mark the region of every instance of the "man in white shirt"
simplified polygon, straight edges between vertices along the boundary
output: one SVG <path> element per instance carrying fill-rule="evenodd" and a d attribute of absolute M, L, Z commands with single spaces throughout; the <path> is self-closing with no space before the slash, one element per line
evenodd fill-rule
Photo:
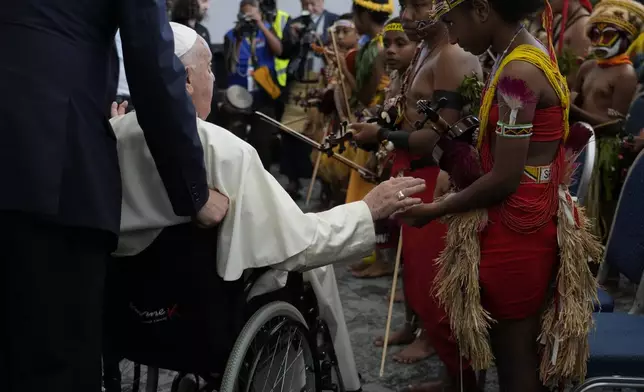
<path fill-rule="evenodd" d="M 201 37 L 188 27 L 171 22 L 175 41 L 175 53 L 185 65 L 187 74 L 186 89 L 191 96 L 198 116 L 196 120 L 205 158 L 209 188 L 216 190 L 217 197 L 228 198 L 229 208 L 220 226 L 217 238 L 216 264 L 218 275 L 228 282 L 238 280 L 246 270 L 271 266 L 273 270 L 266 279 L 279 287 L 287 271 L 303 271 L 315 290 L 321 314 L 330 326 L 346 390 L 356 390 L 360 387 L 332 267 L 325 267 L 330 263 L 357 259 L 371 253 L 375 245 L 374 221 L 387 218 L 396 211 L 420 203 L 419 199 L 407 197 L 425 188 L 423 180 L 408 178 L 391 179 L 378 186 L 361 201 L 343 205 L 322 213 L 304 214 L 270 173 L 265 170 L 255 149 L 226 130 L 203 120 L 209 114 L 213 85 L 210 50 Z M 119 162 L 122 169 L 123 192 L 121 230 L 116 256 L 133 256 L 142 252 L 153 243 L 165 228 L 190 222 L 175 215 L 153 161 L 135 113 L 123 114 L 117 112 L 114 103 L 111 123 L 118 141 Z"/>

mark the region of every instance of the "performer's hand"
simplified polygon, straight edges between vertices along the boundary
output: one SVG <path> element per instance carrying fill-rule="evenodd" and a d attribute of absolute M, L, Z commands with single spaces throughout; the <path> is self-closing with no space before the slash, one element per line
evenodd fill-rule
<path fill-rule="evenodd" d="M 123 115 L 125 114 L 128 106 L 128 101 L 123 101 L 120 105 L 115 102 L 112 103 L 110 113 L 111 114 L 111 118 Z"/>
<path fill-rule="evenodd" d="M 363 199 L 371 211 L 372 217 L 374 221 L 387 218 L 396 211 L 403 210 L 422 203 L 421 199 L 408 197 L 424 190 L 426 186 L 424 180 L 410 177 L 397 177 L 383 182 L 370 191 Z"/>
<path fill-rule="evenodd" d="M 417 227 L 421 227 L 440 217 L 440 212 L 437 203 L 430 203 L 428 204 L 421 204 L 402 209 L 393 214 L 392 218 L 401 220 L 404 223 L 410 226 Z"/>
<path fill-rule="evenodd" d="M 348 130 L 354 132 L 353 139 L 359 144 L 372 144 L 378 142 L 377 135 L 380 126 L 375 123 L 357 123 L 348 125 Z"/>
<path fill-rule="evenodd" d="M 196 223 L 203 228 L 210 228 L 215 226 L 223 220 L 229 208 L 229 201 L 228 197 L 214 190 L 209 190 L 209 197 L 206 203 L 198 213 L 196 217 Z"/>
<path fill-rule="evenodd" d="M 325 53 L 328 58 L 334 63 L 338 62 L 337 61 L 336 55 L 334 50 L 329 48 L 324 48 Z"/>

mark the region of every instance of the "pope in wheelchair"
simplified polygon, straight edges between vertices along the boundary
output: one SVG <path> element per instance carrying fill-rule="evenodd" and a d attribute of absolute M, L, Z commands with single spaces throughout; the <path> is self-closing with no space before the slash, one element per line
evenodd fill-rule
<path fill-rule="evenodd" d="M 424 189 L 424 181 L 410 178 L 396 178 L 382 183 L 361 201 L 343 205 L 321 213 L 303 213 L 272 175 L 265 170 L 254 148 L 224 129 L 202 120 L 209 114 L 214 77 L 211 72 L 211 53 L 203 39 L 188 27 L 171 22 L 175 43 L 175 53 L 183 62 L 187 74 L 186 87 L 196 108 L 199 137 L 203 146 L 209 188 L 228 198 L 229 206 L 225 217 L 218 227 L 211 229 L 197 228 L 189 219 L 175 215 L 134 112 L 117 115 L 110 120 L 117 139 L 123 191 L 121 229 L 118 247 L 109 266 L 106 293 L 104 361 L 106 377 L 110 366 L 125 358 L 153 369 L 163 368 L 178 372 L 174 391 L 184 375 L 196 374 L 208 384 L 204 390 L 234 391 L 243 390 L 357 391 L 361 387 L 344 318 L 333 268 L 329 264 L 358 259 L 371 253 L 375 245 L 374 221 L 421 202 L 409 196 Z M 157 389 L 155 384 L 147 387 L 148 392 Z"/>

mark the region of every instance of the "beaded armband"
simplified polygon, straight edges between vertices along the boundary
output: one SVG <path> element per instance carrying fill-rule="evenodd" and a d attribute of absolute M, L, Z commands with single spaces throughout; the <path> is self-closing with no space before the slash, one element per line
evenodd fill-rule
<path fill-rule="evenodd" d="M 507 124 L 501 121 L 497 122 L 496 134 L 502 137 L 511 138 L 527 138 L 532 136 L 533 132 L 533 124 Z"/>

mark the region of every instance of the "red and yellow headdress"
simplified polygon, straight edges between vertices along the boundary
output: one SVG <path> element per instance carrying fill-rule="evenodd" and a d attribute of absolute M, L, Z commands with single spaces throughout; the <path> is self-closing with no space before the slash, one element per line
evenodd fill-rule
<path fill-rule="evenodd" d="M 623 31 L 628 37 L 631 42 L 637 38 L 644 28 L 644 6 L 638 2 L 633 0 L 602 0 L 597 4 L 588 21 L 589 24 L 609 24 Z"/>

